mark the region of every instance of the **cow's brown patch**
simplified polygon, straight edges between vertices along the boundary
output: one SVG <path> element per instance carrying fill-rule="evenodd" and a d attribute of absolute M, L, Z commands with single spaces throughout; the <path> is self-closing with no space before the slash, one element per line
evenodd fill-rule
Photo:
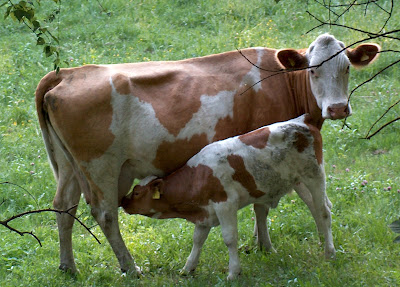
<path fill-rule="evenodd" d="M 180 139 L 173 142 L 165 141 L 160 144 L 157 150 L 156 158 L 153 161 L 153 165 L 157 168 L 162 170 L 166 174 L 170 173 L 178 168 L 182 166 L 188 161 L 190 157 L 197 153 L 205 146 L 209 143 L 206 134 L 202 134 L 198 135 L 195 135 L 188 140 L 186 139 Z"/>
<path fill-rule="evenodd" d="M 295 134 L 296 140 L 294 143 L 294 145 L 298 152 L 301 153 L 308 147 L 310 143 L 309 143 L 307 138 L 304 134 L 300 132 L 296 132 Z"/>
<path fill-rule="evenodd" d="M 62 81 L 45 95 L 44 107 L 48 114 L 53 127 L 75 159 L 88 162 L 103 155 L 113 142 L 115 137 L 110 130 L 113 112 L 111 104 L 111 87 L 106 75 L 102 73 L 101 68 L 94 66 L 86 66 L 78 68 L 63 70 Z M 67 79 L 71 77 L 73 72 L 74 79 L 74 85 L 69 84 Z"/>
<path fill-rule="evenodd" d="M 262 149 L 266 147 L 270 133 L 269 127 L 265 127 L 265 128 L 258 129 L 252 132 L 239 136 L 239 138 L 244 144 L 255 147 L 255 148 Z"/>
<path fill-rule="evenodd" d="M 235 171 L 235 172 L 232 176 L 233 180 L 234 180 L 240 183 L 249 193 L 252 197 L 257 198 L 261 197 L 261 196 L 265 195 L 265 193 L 257 189 L 256 183 L 253 176 L 252 176 L 246 168 L 244 163 L 243 158 L 237 155 L 229 155 L 227 159 L 230 165 Z"/>
<path fill-rule="evenodd" d="M 112 82 L 116 91 L 120 94 L 123 95 L 127 95 L 131 94 L 131 88 L 130 84 L 129 77 L 123 74 L 119 73 L 112 75 Z"/>

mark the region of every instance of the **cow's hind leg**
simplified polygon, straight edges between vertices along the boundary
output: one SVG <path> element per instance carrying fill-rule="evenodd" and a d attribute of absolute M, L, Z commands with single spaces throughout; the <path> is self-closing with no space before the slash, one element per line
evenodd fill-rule
<path fill-rule="evenodd" d="M 197 266 L 199 259 L 202 247 L 204 243 L 207 238 L 211 228 L 210 226 L 207 226 L 196 224 L 193 236 L 193 245 L 192 250 L 181 273 L 182 274 L 188 274 L 193 272 Z"/>
<path fill-rule="evenodd" d="M 122 272 L 126 272 L 131 274 L 136 275 L 140 274 L 140 269 L 136 265 L 124 242 L 120 232 L 118 218 L 118 198 L 119 197 L 115 196 L 110 198 L 105 198 L 101 200 L 99 204 L 93 204 L 91 208 L 92 214 L 96 220 L 99 224 L 101 228 L 112 248 L 119 262 L 120 266 Z"/>
<path fill-rule="evenodd" d="M 57 191 L 53 203 L 54 208 L 58 210 L 69 210 L 69 214 L 75 215 L 77 208 L 70 209 L 79 203 L 81 193 L 77 179 L 74 175 L 72 168 L 66 167 L 60 171 L 58 182 Z M 74 259 L 72 245 L 72 230 L 74 222 L 74 218 L 66 213 L 56 214 L 59 235 L 60 251 L 60 264 L 59 268 L 64 271 L 67 271 L 75 274 L 77 271 Z"/>

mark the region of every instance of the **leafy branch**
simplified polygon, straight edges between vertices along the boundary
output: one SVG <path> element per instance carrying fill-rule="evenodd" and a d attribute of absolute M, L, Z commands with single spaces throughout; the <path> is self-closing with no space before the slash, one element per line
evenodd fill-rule
<path fill-rule="evenodd" d="M 58 8 L 49 14 L 44 21 L 39 20 L 37 16 L 37 8 L 35 6 L 33 1 L 19 1 L 18 3 L 8 0 L 0 4 L 0 8 L 5 7 L 4 19 L 9 17 L 14 20 L 25 25 L 36 37 L 36 44 L 43 47 L 43 51 L 46 57 L 54 57 L 53 63 L 55 71 L 58 71 L 61 60 L 60 55 L 60 44 L 59 37 L 54 35 L 45 23 L 52 23 L 59 15 L 61 10 L 61 0 L 51 0 L 58 5 Z M 41 5 L 41 0 L 36 0 L 35 2 L 37 6 Z M 67 64 L 69 62 L 63 61 Z"/>

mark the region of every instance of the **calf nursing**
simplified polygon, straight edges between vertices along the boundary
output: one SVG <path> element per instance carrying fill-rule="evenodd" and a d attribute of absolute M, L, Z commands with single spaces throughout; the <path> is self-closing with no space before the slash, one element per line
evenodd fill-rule
<path fill-rule="evenodd" d="M 322 155 L 322 140 L 319 130 L 310 124 L 308 114 L 295 119 L 266 126 L 245 134 L 209 144 L 187 162 L 183 167 L 163 178 L 149 178 L 134 188 L 132 193 L 122 199 L 122 206 L 128 214 L 140 214 L 155 218 L 184 218 L 194 223 L 193 248 L 184 268 L 183 272 L 191 272 L 196 268 L 202 246 L 212 226 L 220 224 L 223 238 L 229 250 L 229 272 L 228 279 L 233 279 L 241 272 L 237 246 L 238 237 L 237 220 L 237 210 L 251 204 L 256 204 L 271 208 L 276 207 L 281 197 L 300 184 L 306 186 L 311 193 L 319 230 L 325 238 L 325 257 L 330 258 L 335 256 L 331 227 L 331 214 L 325 189 L 325 176 Z"/>

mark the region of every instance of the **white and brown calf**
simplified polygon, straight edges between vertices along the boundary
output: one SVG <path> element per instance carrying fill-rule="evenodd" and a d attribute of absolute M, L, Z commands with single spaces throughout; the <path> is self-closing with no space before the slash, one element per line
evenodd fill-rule
<path fill-rule="evenodd" d="M 241 272 L 237 246 L 238 237 L 237 222 L 237 211 L 250 204 L 258 204 L 275 209 L 281 197 L 300 184 L 304 184 L 311 192 L 317 220 L 325 240 L 325 257 L 330 258 L 335 256 L 331 227 L 331 214 L 325 190 L 325 177 L 322 154 L 322 139 L 319 130 L 308 123 L 309 117 L 304 115 L 296 119 L 263 127 L 249 133 L 209 144 L 187 162 L 183 167 L 163 178 L 151 177 L 134 188 L 132 193 L 122 200 L 122 207 L 130 214 L 140 214 L 155 218 L 184 218 L 196 224 L 193 239 L 193 248 L 184 268 L 183 272 L 191 272 L 196 268 L 202 246 L 211 228 L 220 224 L 224 241 L 229 250 L 229 280 L 234 278 Z"/>

